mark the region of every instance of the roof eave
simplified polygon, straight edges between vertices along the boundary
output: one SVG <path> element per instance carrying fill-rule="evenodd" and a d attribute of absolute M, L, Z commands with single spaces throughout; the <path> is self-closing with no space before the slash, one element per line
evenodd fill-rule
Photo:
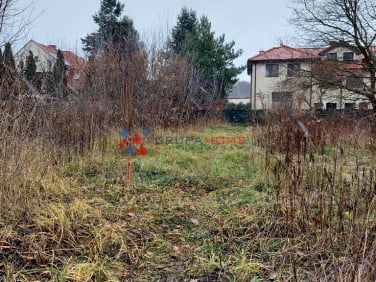
<path fill-rule="evenodd" d="M 251 64 L 264 63 L 275 63 L 294 62 L 309 62 L 316 61 L 322 59 L 319 57 L 314 57 L 310 58 L 298 58 L 280 59 L 268 59 L 256 60 L 248 59 L 247 63 L 253 65 Z"/>

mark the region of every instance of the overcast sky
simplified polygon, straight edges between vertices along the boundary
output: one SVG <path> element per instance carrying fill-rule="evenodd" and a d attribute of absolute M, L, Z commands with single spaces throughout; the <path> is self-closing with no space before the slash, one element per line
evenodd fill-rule
<path fill-rule="evenodd" d="M 140 34 L 143 41 L 147 43 L 155 41 L 162 34 L 166 35 L 171 28 L 176 25 L 177 17 L 184 6 L 197 12 L 198 19 L 203 15 L 207 16 L 212 25 L 212 29 L 217 37 L 225 33 L 226 42 L 235 41 L 235 49 L 243 49 L 243 55 L 235 61 L 236 66 L 246 65 L 247 58 L 257 54 L 261 50 L 265 50 L 280 44 L 281 42 L 294 45 L 291 41 L 292 28 L 287 24 L 290 11 L 287 7 L 287 0 L 172 0 L 121 0 L 125 5 L 124 14 L 133 20 L 135 27 Z M 71 50 L 81 54 L 81 38 L 97 29 L 97 25 L 93 21 L 92 16 L 100 10 L 100 0 L 18 0 L 21 5 L 33 2 L 33 14 L 36 18 L 30 26 L 28 34 L 15 45 L 14 53 L 29 40 L 33 39 L 43 44 L 55 44 L 63 50 Z M 250 80 L 245 70 L 240 77 L 241 80 Z"/>

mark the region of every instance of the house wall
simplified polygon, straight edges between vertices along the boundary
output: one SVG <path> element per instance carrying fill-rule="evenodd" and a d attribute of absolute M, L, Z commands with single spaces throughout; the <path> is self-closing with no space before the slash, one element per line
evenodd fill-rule
<path fill-rule="evenodd" d="M 327 90 L 325 94 L 322 97 L 322 101 L 324 105 L 324 109 L 327 103 L 337 103 L 337 109 L 344 109 L 350 105 L 350 104 L 355 105 L 355 108 L 361 108 L 365 109 L 364 106 L 361 106 L 363 97 L 345 89 L 337 89 L 333 90 Z M 354 61 L 359 63 L 362 59 L 362 54 L 357 54 L 352 50 L 348 48 L 344 47 L 337 47 L 331 49 L 328 53 L 337 53 L 337 61 L 344 61 L 344 52 L 354 52 Z M 317 98 L 315 102 L 319 102 L 319 92 L 317 89 L 316 94 L 316 98 Z M 367 104 L 367 108 L 371 107 Z"/>
<path fill-rule="evenodd" d="M 243 103 L 241 104 L 246 104 L 250 103 L 250 99 L 248 98 L 228 98 L 228 103 L 238 104 Z"/>
<path fill-rule="evenodd" d="M 279 73 L 278 77 L 266 77 L 266 63 L 255 63 L 252 65 L 251 84 L 251 93 L 252 109 L 272 109 L 272 92 L 296 92 L 296 89 L 288 87 L 281 82 L 286 81 L 287 75 L 287 64 L 290 62 L 281 62 L 283 63 L 278 63 L 279 67 Z M 301 66 L 301 70 L 310 70 L 310 64 L 306 62 L 300 62 Z M 306 107 L 309 108 L 308 104 Z"/>
<path fill-rule="evenodd" d="M 44 51 L 36 44 L 32 41 L 30 41 L 21 49 L 20 49 L 14 57 L 17 68 L 19 66 L 21 59 L 25 64 L 26 58 L 29 54 L 29 51 L 32 51 L 33 55 L 34 55 L 37 69 L 36 71 L 39 72 L 45 72 L 52 71 L 54 63 L 56 59 L 55 57 L 49 54 Z"/>
<path fill-rule="evenodd" d="M 272 96 L 272 92 L 292 92 L 292 96 L 294 101 L 293 107 L 297 108 L 306 109 L 318 107 L 320 103 L 325 109 L 330 103 L 335 104 L 337 109 L 343 109 L 354 106 L 358 108 L 372 107 L 369 105 L 365 106 L 361 96 L 355 94 L 344 89 L 338 89 L 326 90 L 324 94 L 318 88 L 314 86 L 304 92 L 297 85 L 299 78 L 294 78 L 296 81 L 295 85 L 292 78 L 290 82 L 290 86 L 286 83 L 287 77 L 287 67 L 288 61 L 278 63 L 279 67 L 279 73 L 278 77 L 266 77 L 266 64 L 274 64 L 273 59 L 268 62 L 252 62 L 251 77 L 250 82 L 251 80 L 251 105 L 252 109 L 273 109 Z M 337 47 L 329 50 L 329 53 L 337 53 L 337 60 L 342 61 L 344 52 L 353 52 L 351 49 L 344 47 Z M 311 63 L 302 61 L 300 63 L 301 70 L 311 70 Z M 361 61 L 362 57 L 354 52 L 354 56 L 354 61 Z M 325 54 L 322 58 L 325 59 Z M 299 97 L 305 100 L 297 98 Z"/>
<path fill-rule="evenodd" d="M 49 49 L 47 51 L 31 39 L 27 44 L 18 51 L 14 57 L 15 58 L 16 66 L 19 66 L 22 60 L 25 66 L 27 56 L 29 55 L 29 51 L 32 51 L 36 64 L 37 69 L 35 70 L 38 72 L 49 72 L 53 71 L 53 67 L 57 59 L 56 55 L 57 51 L 56 46 L 52 45 L 44 46 Z M 84 60 L 76 56 L 72 53 L 68 51 L 62 51 L 65 58 L 65 62 L 67 69 L 66 73 L 67 79 L 67 86 L 74 91 L 78 91 L 83 88 L 84 82 L 84 74 L 85 64 Z"/>
<path fill-rule="evenodd" d="M 348 48 L 344 47 L 335 47 L 337 48 L 333 48 L 327 53 L 337 53 L 337 58 L 340 62 L 341 61 L 345 58 L 343 58 L 343 53 L 346 52 L 354 52 L 354 61 L 358 61 L 361 60 L 361 55 L 359 54 L 357 54 L 352 50 Z"/>

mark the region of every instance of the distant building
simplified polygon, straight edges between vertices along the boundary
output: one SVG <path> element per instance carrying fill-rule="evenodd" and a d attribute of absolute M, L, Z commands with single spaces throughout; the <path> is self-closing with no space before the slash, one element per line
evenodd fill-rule
<path fill-rule="evenodd" d="M 248 73 L 251 77 L 251 109 L 277 109 L 281 107 L 289 107 L 307 109 L 342 109 L 351 108 L 367 109 L 372 108 L 371 104 L 353 91 L 349 91 L 349 87 L 344 87 L 352 85 L 358 88 L 368 82 L 363 78 L 367 75 L 360 75 L 365 72 L 362 63 L 362 56 L 359 50 L 342 42 L 333 42 L 330 46 L 323 48 L 294 48 L 289 46 L 283 45 L 264 51 L 248 59 L 247 66 Z M 336 79 L 335 84 L 327 85 L 312 82 L 312 75 L 314 72 L 316 76 L 325 75 L 331 78 Z M 341 72 L 360 73 L 359 77 L 345 78 L 347 76 L 336 75 Z M 332 73 L 330 66 L 336 66 Z"/>
<path fill-rule="evenodd" d="M 16 66 L 19 66 L 21 61 L 25 64 L 26 58 L 29 54 L 29 50 L 33 53 L 37 68 L 37 73 L 46 73 L 52 71 L 57 58 L 57 51 L 58 49 L 56 45 L 44 45 L 33 40 L 31 40 L 17 52 L 14 57 L 15 58 Z M 70 51 L 65 51 L 61 50 L 64 57 L 66 67 L 67 67 L 66 77 L 67 79 L 67 86 L 71 89 L 76 92 L 83 88 L 84 82 L 84 78 L 85 60 L 77 55 Z"/>
<path fill-rule="evenodd" d="M 250 103 L 250 83 L 246 81 L 238 81 L 233 87 L 228 97 L 228 103 L 232 103 L 237 104 L 241 103 L 246 104 Z"/>

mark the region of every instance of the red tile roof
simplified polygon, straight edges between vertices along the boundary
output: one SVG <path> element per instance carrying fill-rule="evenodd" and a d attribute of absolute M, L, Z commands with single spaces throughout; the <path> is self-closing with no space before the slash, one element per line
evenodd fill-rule
<path fill-rule="evenodd" d="M 66 64 L 73 67 L 79 67 L 79 68 L 85 65 L 85 60 L 77 55 L 70 51 L 66 51 L 60 50 L 63 54 L 64 58 Z M 58 49 L 56 45 L 45 45 L 32 40 L 33 42 L 46 52 L 56 58 Z"/>
<path fill-rule="evenodd" d="M 364 69 L 364 65 L 360 63 L 347 63 L 343 65 L 344 68 L 348 70 L 352 70 L 357 71 L 355 70 L 360 70 Z"/>
<path fill-rule="evenodd" d="M 82 58 L 70 51 L 60 51 L 63 53 L 65 64 L 69 66 L 69 71 L 67 75 L 67 84 L 71 89 L 78 90 L 82 88 L 84 83 L 82 77 L 83 72 L 84 73 L 85 69 L 86 61 Z M 57 57 L 57 53 L 58 49 L 56 45 L 45 45 L 37 42 L 33 40 L 32 41 L 38 46 L 47 53 L 52 56 L 56 59 Z M 77 74 L 78 78 L 76 80 L 75 77 Z"/>
<path fill-rule="evenodd" d="M 326 48 L 295 48 L 285 45 L 280 45 L 280 46 L 272 48 L 268 50 L 259 53 L 259 54 L 248 59 L 248 61 L 258 61 L 279 60 L 283 60 L 300 59 L 304 60 L 308 59 L 319 58 L 319 53 Z"/>

